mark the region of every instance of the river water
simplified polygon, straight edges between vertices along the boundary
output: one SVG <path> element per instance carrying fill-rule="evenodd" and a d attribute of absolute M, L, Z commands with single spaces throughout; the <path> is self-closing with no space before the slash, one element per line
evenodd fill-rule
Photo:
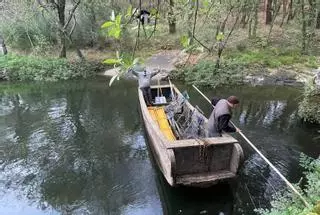
<path fill-rule="evenodd" d="M 117 82 L 111 89 L 107 85 L 107 81 L 103 79 L 86 81 L 77 81 L 54 83 L 35 83 L 10 85 L 2 84 L 0 92 L 0 214 L 9 215 L 15 214 L 34 215 L 51 214 L 126 214 L 130 215 L 147 214 L 225 214 L 255 214 L 254 208 L 269 207 L 272 195 L 276 192 L 284 189 L 285 185 L 279 178 L 251 148 L 236 135 L 240 141 L 245 153 L 245 160 L 236 183 L 232 186 L 224 184 L 205 189 L 177 188 L 170 188 L 155 165 L 149 152 L 143 125 L 138 110 L 136 83 L 128 81 Z M 302 123 L 297 116 L 297 105 L 301 98 L 301 90 L 287 87 L 238 87 L 203 91 L 209 96 L 217 95 L 221 96 L 236 95 L 241 99 L 241 107 L 234 112 L 233 120 L 255 144 L 291 182 L 298 182 L 303 171 L 298 165 L 301 152 L 316 158 L 320 151 L 320 128 Z M 208 116 L 211 107 L 192 88 L 179 85 L 180 90 L 187 90 L 192 103 L 199 106 Z"/>

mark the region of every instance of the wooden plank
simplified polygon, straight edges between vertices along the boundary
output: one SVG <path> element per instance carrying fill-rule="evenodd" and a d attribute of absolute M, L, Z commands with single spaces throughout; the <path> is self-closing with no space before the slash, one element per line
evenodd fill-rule
<path fill-rule="evenodd" d="M 238 141 L 232 137 L 230 136 L 228 137 L 219 137 L 205 138 L 196 140 L 194 139 L 178 140 L 174 141 L 169 147 L 168 145 L 168 149 L 179 148 L 188 147 L 192 147 L 206 145 L 216 145 L 227 144 L 231 144 L 238 143 Z M 203 139 L 204 141 L 202 141 Z M 205 141 L 205 143 L 203 142 Z"/>
<path fill-rule="evenodd" d="M 205 173 L 188 175 L 178 176 L 176 180 L 177 185 L 178 184 L 189 185 L 197 185 L 195 184 L 202 185 L 208 185 L 216 183 L 221 180 L 223 180 L 233 178 L 237 175 L 230 171 L 218 171 L 220 172 L 210 173 Z"/>

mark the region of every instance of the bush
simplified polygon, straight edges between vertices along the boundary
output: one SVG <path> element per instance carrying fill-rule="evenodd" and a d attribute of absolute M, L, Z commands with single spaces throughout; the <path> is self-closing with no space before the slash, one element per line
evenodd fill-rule
<path fill-rule="evenodd" d="M 82 78 L 86 78 L 90 77 L 94 75 L 96 71 L 100 70 L 102 67 L 100 64 L 88 62 L 69 62 L 65 59 L 50 59 L 38 58 L 26 56 L 10 55 L 0 56 L 0 71 L 3 71 L 3 79 L 14 81 L 53 81 L 73 79 Z"/>
<path fill-rule="evenodd" d="M 249 66 L 253 64 L 257 64 L 272 68 L 288 65 L 300 64 L 304 64 L 305 66 L 313 68 L 317 68 L 317 59 L 313 56 L 301 55 L 298 50 L 283 50 L 276 48 L 264 48 L 266 49 L 252 50 L 247 50 L 239 52 L 233 52 L 227 56 L 228 59 L 232 59 L 240 64 L 244 65 Z"/>
<path fill-rule="evenodd" d="M 318 90 L 313 82 L 313 80 L 310 80 L 305 86 L 304 92 L 304 96 L 303 100 L 299 103 L 299 108 L 298 113 L 301 118 L 305 121 L 312 123 L 315 123 L 320 124 L 320 90 Z"/>
<path fill-rule="evenodd" d="M 256 210 L 258 212 L 263 215 L 316 215 L 320 214 L 320 188 L 319 190 L 320 184 L 320 157 L 317 159 L 313 159 L 306 156 L 302 155 L 300 160 L 301 166 L 305 168 L 308 171 L 305 174 L 307 180 L 307 184 L 304 190 L 305 194 L 306 192 L 305 198 L 312 207 L 306 208 L 302 202 L 297 196 L 297 195 L 290 192 L 286 192 L 283 194 L 278 194 L 275 196 L 275 200 L 271 202 L 272 208 L 271 210 L 260 209 Z"/>
<path fill-rule="evenodd" d="M 201 62 L 192 67 L 184 69 L 185 70 L 179 74 L 181 74 L 179 78 L 182 79 L 188 83 L 192 84 L 196 84 L 200 86 L 204 86 L 217 87 L 223 85 L 230 85 L 241 84 L 243 79 L 244 72 L 244 68 L 240 65 L 236 64 L 231 61 L 224 62 L 219 68 L 216 68 L 216 63 L 211 61 L 201 61 Z"/>

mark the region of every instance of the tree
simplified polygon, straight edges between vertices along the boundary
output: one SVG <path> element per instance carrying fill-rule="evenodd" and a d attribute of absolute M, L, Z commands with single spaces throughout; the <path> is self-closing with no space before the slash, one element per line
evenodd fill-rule
<path fill-rule="evenodd" d="M 58 19 L 54 21 L 58 30 L 59 41 L 61 48 L 59 56 L 61 58 L 66 58 L 66 38 L 70 43 L 74 45 L 72 39 L 72 35 L 77 24 L 76 19 L 75 13 L 81 1 L 82 0 L 72 0 L 71 4 L 72 8 L 69 10 L 69 14 L 67 18 L 65 17 L 67 2 L 66 0 L 51 0 L 49 1 L 37 0 L 38 4 L 46 11 L 50 14 L 55 14 L 57 18 Z M 75 46 L 77 54 L 80 59 L 84 59 L 84 57 L 81 52 L 79 48 Z M 70 28 L 70 24 L 73 19 L 73 24 Z"/>
<path fill-rule="evenodd" d="M 271 0 L 266 0 L 265 3 L 265 24 L 267 24 L 267 25 L 271 23 L 272 21 L 272 5 L 273 1 Z"/>
<path fill-rule="evenodd" d="M 169 32 L 170 34 L 174 34 L 176 31 L 176 19 L 173 11 L 174 5 L 174 0 L 169 0 L 169 7 L 168 18 L 169 28 Z"/>

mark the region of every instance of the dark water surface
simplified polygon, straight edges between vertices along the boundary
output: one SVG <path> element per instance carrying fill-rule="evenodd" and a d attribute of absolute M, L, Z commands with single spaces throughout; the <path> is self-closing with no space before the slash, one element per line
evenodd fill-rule
<path fill-rule="evenodd" d="M 138 102 L 135 82 L 122 81 L 109 88 L 104 80 L 93 80 L 58 83 L 28 84 L 10 86 L 2 84 L 0 92 L 0 214 L 22 214 L 26 215 L 59 214 L 211 214 L 253 214 L 254 207 L 268 207 L 272 194 L 285 188 L 284 183 L 245 142 L 241 142 L 244 150 L 246 159 L 241 170 L 236 184 L 230 188 L 226 183 L 207 189 L 170 188 L 162 177 L 149 154 L 143 126 L 138 110 Z M 318 128 L 302 124 L 297 118 L 297 104 L 301 99 L 300 90 L 292 88 L 274 87 L 239 87 L 232 89 L 223 89 L 206 91 L 207 96 L 236 94 L 241 100 L 241 106 L 234 114 L 233 120 L 290 181 L 297 182 L 303 173 L 298 164 L 301 151 L 312 157 L 319 155 L 320 149 Z M 193 90 L 180 85 L 181 90 L 187 89 L 192 103 L 198 105 L 208 116 L 210 108 L 204 99 Z"/>

